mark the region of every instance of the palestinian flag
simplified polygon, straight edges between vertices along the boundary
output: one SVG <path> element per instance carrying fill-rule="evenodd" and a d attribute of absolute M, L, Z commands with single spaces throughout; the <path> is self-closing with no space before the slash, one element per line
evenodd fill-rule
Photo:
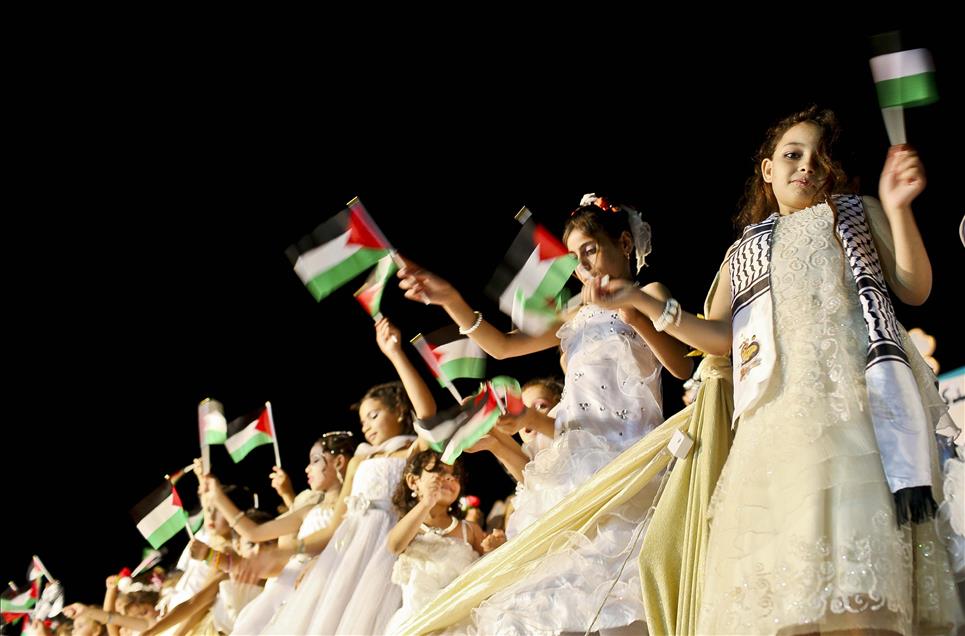
<path fill-rule="evenodd" d="M 912 107 L 930 104 L 939 99 L 935 79 L 935 69 L 931 54 L 927 49 L 920 48 L 908 50 L 900 50 L 885 46 L 896 49 L 871 58 L 870 63 L 876 90 L 881 108 L 904 107 Z"/>
<path fill-rule="evenodd" d="M 314 298 L 319 301 L 356 276 L 375 264 L 392 250 L 391 246 L 358 199 L 354 199 L 346 209 L 319 226 L 310 234 L 288 249 L 286 253 L 297 274 Z"/>
<path fill-rule="evenodd" d="M 527 298 L 524 294 L 522 289 L 518 288 L 514 298 L 510 314 L 513 324 L 524 333 L 532 335 L 541 335 L 551 328 L 553 324 L 560 320 L 559 314 L 566 308 L 570 293 L 565 287 L 556 297 L 548 298 L 538 296 Z"/>
<path fill-rule="evenodd" d="M 452 464 L 461 452 L 476 442 L 491 429 L 500 414 L 495 394 L 490 389 L 489 383 L 484 383 L 481 389 L 465 403 L 454 407 L 425 420 L 416 420 L 415 427 L 417 434 L 425 440 L 432 449 L 442 453 L 442 459 L 444 463 Z"/>
<path fill-rule="evenodd" d="M 225 447 L 234 462 L 238 463 L 243 459 L 255 448 L 262 445 L 272 444 L 273 438 L 271 424 L 267 408 L 263 407 L 257 411 L 242 417 L 238 418 L 227 424 L 227 432 L 228 436 L 225 442 Z"/>
<path fill-rule="evenodd" d="M 487 293 L 497 301 L 501 310 L 512 317 L 514 303 L 519 296 L 531 303 L 555 303 L 565 284 L 579 263 L 560 241 L 541 225 L 530 219 L 524 224 L 486 289 Z M 527 325 L 516 325 L 522 328 Z"/>
<path fill-rule="evenodd" d="M 15 624 L 24 617 L 29 615 L 29 612 L 13 612 L 9 613 L 5 612 L 0 612 L 0 618 L 2 618 L 2 621 L 0 621 L 0 625 L 5 624 Z"/>
<path fill-rule="evenodd" d="M 441 458 L 444 463 L 453 464 L 460 454 L 470 447 L 491 430 L 502 413 L 501 413 L 499 400 L 490 383 L 486 383 L 483 390 L 468 402 L 468 408 L 464 410 L 458 427 L 446 445 Z"/>
<path fill-rule="evenodd" d="M 199 425 L 200 437 L 202 445 L 224 444 L 226 439 L 226 422 L 223 405 L 218 401 L 207 398 L 200 403 L 198 409 Z"/>
<path fill-rule="evenodd" d="M 490 431 L 495 423 L 502 414 L 508 412 L 515 414 L 522 412 L 519 384 L 511 378 L 500 376 L 491 381 L 483 383 L 479 391 L 464 404 L 459 405 L 425 420 L 416 420 L 415 431 L 435 450 L 442 453 L 442 462 L 452 464 L 459 455 Z"/>
<path fill-rule="evenodd" d="M 460 334 L 457 325 L 453 324 L 426 335 L 418 334 L 411 341 L 424 358 L 433 374 L 442 386 L 446 386 L 446 382 L 460 378 L 472 378 L 476 379 L 485 377 L 486 353 L 468 337 Z"/>
<path fill-rule="evenodd" d="M 134 507 L 130 512 L 139 530 L 153 548 L 157 549 L 187 524 L 187 515 L 175 488 L 166 481 Z"/>
<path fill-rule="evenodd" d="M 354 295 L 357 300 L 373 319 L 377 320 L 381 317 L 380 310 L 380 302 L 386 285 L 398 268 L 391 255 L 386 255 L 379 260 L 376 266 L 371 272 L 363 285 Z"/>
<path fill-rule="evenodd" d="M 0 612 L 3 613 L 5 621 L 10 622 L 20 616 L 29 612 L 35 605 L 39 595 L 35 586 L 31 586 L 31 589 L 25 591 L 11 598 L 0 598 Z"/>

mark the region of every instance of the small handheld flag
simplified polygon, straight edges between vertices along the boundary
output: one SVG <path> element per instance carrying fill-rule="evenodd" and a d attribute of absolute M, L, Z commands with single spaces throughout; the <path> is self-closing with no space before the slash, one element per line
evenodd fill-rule
<path fill-rule="evenodd" d="M 426 335 L 417 334 L 411 341 L 440 385 L 450 390 L 457 402 L 462 402 L 461 397 L 453 384 L 453 380 L 463 378 L 479 379 L 485 376 L 486 355 L 480 347 L 469 338 L 459 333 L 458 327 L 453 324 Z"/>
<path fill-rule="evenodd" d="M 262 445 L 273 444 L 273 433 L 268 409 L 266 405 L 256 411 L 235 419 L 227 424 L 227 438 L 224 445 L 232 459 L 236 463 L 240 462 L 255 448 Z"/>
<path fill-rule="evenodd" d="M 526 320 L 526 308 L 531 311 L 557 305 L 557 299 L 564 289 L 565 284 L 577 266 L 577 260 L 555 236 L 527 215 L 528 211 L 525 207 L 516 217 L 526 220 L 485 290 L 497 302 L 502 312 L 521 322 L 516 324 L 523 332 L 532 335 L 541 335 L 549 324 L 544 320 Z"/>
<path fill-rule="evenodd" d="M 381 318 L 380 305 L 383 293 L 386 285 L 393 275 L 399 269 L 391 254 L 380 259 L 369 275 L 364 284 L 353 295 L 375 322 Z"/>
<path fill-rule="evenodd" d="M 318 302 L 394 250 L 357 197 L 350 202 L 348 207 L 317 227 L 312 233 L 304 237 L 285 251 L 294 268 L 294 270 L 313 296 Z"/>
<path fill-rule="evenodd" d="M 187 515 L 175 488 L 170 482 L 165 481 L 132 509 L 130 513 L 136 524 L 138 529 L 153 548 L 157 549 L 184 527 L 187 522 Z"/>
<path fill-rule="evenodd" d="M 891 145 L 903 144 L 907 143 L 904 121 L 904 108 L 923 106 L 935 102 L 938 98 L 934 63 L 930 52 L 923 48 L 904 49 L 899 32 L 891 32 L 872 37 L 872 43 L 878 54 L 871 58 L 870 62 L 873 79 Z"/>
<path fill-rule="evenodd" d="M 522 412 L 521 392 L 518 381 L 506 376 L 499 376 L 482 384 L 479 391 L 463 404 L 458 405 L 432 417 L 416 421 L 414 427 L 418 435 L 425 440 L 432 449 L 442 454 L 442 462 L 452 464 L 460 454 L 469 448 L 490 431 L 500 416 L 506 414 L 516 415 Z"/>

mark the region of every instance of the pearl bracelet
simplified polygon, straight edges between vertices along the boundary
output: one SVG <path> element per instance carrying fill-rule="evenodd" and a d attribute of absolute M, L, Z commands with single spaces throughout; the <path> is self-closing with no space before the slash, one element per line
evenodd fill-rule
<path fill-rule="evenodd" d="M 673 298 L 669 298 L 662 313 L 653 323 L 655 330 L 662 333 L 672 322 L 675 326 L 679 326 L 681 318 L 681 309 L 679 303 Z"/>
<path fill-rule="evenodd" d="M 474 311 L 476 318 L 474 322 L 470 327 L 466 328 L 460 327 L 458 330 L 461 335 L 468 335 L 472 333 L 480 327 L 483 317 L 480 311 Z"/>

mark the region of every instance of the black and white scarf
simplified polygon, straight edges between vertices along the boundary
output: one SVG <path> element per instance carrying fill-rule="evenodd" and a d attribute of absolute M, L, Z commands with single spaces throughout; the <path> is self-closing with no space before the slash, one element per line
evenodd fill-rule
<path fill-rule="evenodd" d="M 836 229 L 852 272 L 869 338 L 865 375 L 872 421 L 888 485 L 895 498 L 898 524 L 911 519 L 917 523 L 933 515 L 935 504 L 931 491 L 930 445 L 932 439 L 918 387 L 902 343 L 902 338 L 860 197 L 856 195 L 834 195 L 833 200 L 838 212 Z M 763 222 L 746 227 L 741 238 L 728 252 L 732 298 L 735 420 L 760 400 L 774 371 L 776 356 L 770 283 L 771 241 L 778 216 L 774 214 Z M 825 202 L 817 206 L 831 207 Z"/>

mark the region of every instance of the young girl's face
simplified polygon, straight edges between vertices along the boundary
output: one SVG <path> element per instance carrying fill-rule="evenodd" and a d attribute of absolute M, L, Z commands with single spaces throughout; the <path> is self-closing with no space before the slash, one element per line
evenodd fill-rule
<path fill-rule="evenodd" d="M 522 401 L 527 408 L 531 408 L 542 414 L 547 413 L 557 402 L 555 395 L 543 385 L 533 385 L 523 390 L 521 397 Z M 524 443 L 530 442 L 535 438 L 536 434 L 534 430 L 527 428 L 519 430 L 519 434 Z"/>
<path fill-rule="evenodd" d="M 410 474 L 409 478 L 416 478 L 407 480 L 410 484 L 414 484 L 414 488 L 420 495 L 425 489 L 437 484 L 441 490 L 440 504 L 444 504 L 446 508 L 452 505 L 458 498 L 461 490 L 459 478 L 454 472 L 453 466 L 440 462 L 431 463 L 422 470 L 421 474 L 416 477 Z"/>
<path fill-rule="evenodd" d="M 338 476 L 337 457 L 325 452 L 321 444 L 317 443 L 311 448 L 308 465 L 305 470 L 310 490 L 317 492 L 324 492 L 334 487 L 339 483 Z"/>
<path fill-rule="evenodd" d="M 403 427 L 399 414 L 394 410 L 389 408 L 380 400 L 373 398 L 367 398 L 362 401 L 359 410 L 359 415 L 364 437 L 370 444 L 377 445 L 401 433 Z"/>
<path fill-rule="evenodd" d="M 212 502 L 207 500 L 203 502 L 205 525 L 209 532 L 225 537 L 230 536 L 231 530 L 226 519 Z"/>
<path fill-rule="evenodd" d="M 591 277 L 597 277 L 607 275 L 613 278 L 625 279 L 630 277 L 629 258 L 629 232 L 625 233 L 620 239 L 619 244 L 615 243 L 603 232 L 598 236 L 587 234 L 579 229 L 573 229 L 567 238 L 567 249 L 578 258 L 579 264 L 575 273 L 581 283 L 586 284 Z"/>
<path fill-rule="evenodd" d="M 778 142 L 772 157 L 763 161 L 761 168 L 764 181 L 771 184 L 781 214 L 786 215 L 813 205 L 815 196 L 821 191 L 828 176 L 826 168 L 820 163 L 818 151 L 821 139 L 821 129 L 815 124 L 808 122 L 802 122 L 788 129 Z"/>

